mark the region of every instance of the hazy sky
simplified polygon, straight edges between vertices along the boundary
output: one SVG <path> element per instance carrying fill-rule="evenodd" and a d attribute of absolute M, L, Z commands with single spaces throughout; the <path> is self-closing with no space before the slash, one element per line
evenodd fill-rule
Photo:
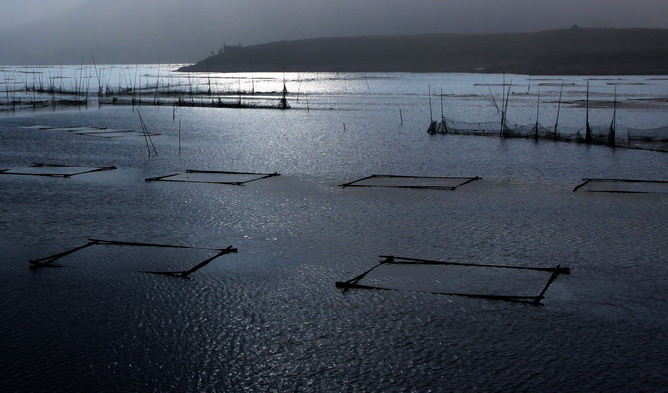
<path fill-rule="evenodd" d="M 78 5 L 88 0 L 0 0 L 0 26 L 7 27 L 14 27 L 41 19 L 47 17 L 56 15 L 60 13 L 65 9 Z"/>
<path fill-rule="evenodd" d="M 159 60 L 193 62 L 201 59 L 224 43 L 241 43 L 245 45 L 275 41 L 332 36 L 438 33 L 482 33 L 535 31 L 570 27 L 573 23 L 585 27 L 655 27 L 668 28 L 668 0 L 0 0 L 0 57 L 0 62 L 64 62 L 66 58 L 89 56 L 92 51 L 99 57 L 107 56 L 107 62 L 155 62 Z"/>

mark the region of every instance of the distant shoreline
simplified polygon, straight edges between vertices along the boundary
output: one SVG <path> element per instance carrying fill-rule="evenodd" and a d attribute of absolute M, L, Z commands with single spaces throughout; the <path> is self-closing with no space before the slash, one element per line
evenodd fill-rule
<path fill-rule="evenodd" d="M 225 46 L 216 54 L 194 64 L 178 68 L 183 72 L 407 72 L 418 73 L 441 72 L 470 73 L 507 73 L 544 75 L 668 75 L 668 29 L 601 29 L 573 27 L 569 29 L 527 33 L 463 35 L 455 34 L 430 34 L 406 36 L 382 36 L 327 38 L 293 41 L 282 41 L 245 47 L 237 46 Z"/>

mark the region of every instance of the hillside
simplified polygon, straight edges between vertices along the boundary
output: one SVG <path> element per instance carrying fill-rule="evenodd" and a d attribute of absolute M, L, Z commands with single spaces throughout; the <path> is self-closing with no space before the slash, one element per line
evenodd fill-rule
<path fill-rule="evenodd" d="M 283 41 L 245 47 L 233 47 L 190 66 L 183 67 L 179 71 L 204 72 L 292 71 L 335 72 L 451 72 L 520 73 L 539 75 L 668 75 L 668 29 L 601 29 L 573 27 L 569 29 L 527 33 L 468 35 L 450 34 L 432 34 L 405 36 L 378 36 L 314 39 L 294 41 Z"/>

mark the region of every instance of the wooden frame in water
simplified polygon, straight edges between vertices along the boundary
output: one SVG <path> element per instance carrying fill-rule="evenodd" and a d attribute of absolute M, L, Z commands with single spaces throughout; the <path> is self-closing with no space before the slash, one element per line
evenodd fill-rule
<path fill-rule="evenodd" d="M 574 188 L 572 192 L 580 191 L 584 192 L 605 193 L 650 193 L 663 194 L 668 193 L 668 181 L 664 180 L 619 179 L 605 178 L 584 178 L 581 183 Z"/>
<path fill-rule="evenodd" d="M 127 129 L 115 129 L 103 127 L 91 126 L 88 127 L 84 126 L 75 126 L 59 127 L 40 125 L 35 125 L 33 126 L 24 126 L 23 128 L 44 131 L 58 131 L 71 132 L 77 135 L 102 137 L 109 138 L 113 138 L 131 135 L 136 136 L 143 136 L 144 132 L 143 131 L 139 131 Z M 157 133 L 150 133 L 147 135 L 154 136 L 162 135 Z"/>
<path fill-rule="evenodd" d="M 50 256 L 29 261 L 31 269 L 37 269 L 46 267 L 51 268 L 65 267 L 54 263 L 62 258 L 93 246 L 98 246 L 102 245 L 111 246 L 147 247 L 181 249 L 204 250 L 213 252 L 214 254 L 199 262 L 194 266 L 186 270 L 176 271 L 139 271 L 143 273 L 163 275 L 181 278 L 189 278 L 190 275 L 207 265 L 214 260 L 226 254 L 232 253 L 236 253 L 238 250 L 231 245 L 223 249 L 186 246 L 163 244 L 134 242 L 93 239 L 88 239 L 88 243 Z"/>
<path fill-rule="evenodd" d="M 148 178 L 144 180 L 147 182 L 157 181 L 172 182 L 181 182 L 219 184 L 236 185 L 240 186 L 250 182 L 268 178 L 281 175 L 278 172 L 272 173 L 237 172 L 227 171 L 187 170 L 184 172 L 179 172 L 163 176 Z"/>
<path fill-rule="evenodd" d="M 399 291 L 474 298 L 503 301 L 528 303 L 539 306 L 547 290 L 559 274 L 570 274 L 570 268 L 558 265 L 554 267 L 534 267 L 499 265 L 469 263 L 451 262 L 381 255 L 382 260 L 375 266 L 353 278 L 349 280 L 335 282 L 335 286 L 345 291 L 352 289 L 362 289 L 392 291 Z M 395 265 L 414 266 L 431 266 L 496 270 L 505 270 L 519 272 L 526 271 L 549 273 L 547 280 L 538 294 L 532 295 L 499 294 L 490 289 L 488 293 L 463 292 L 459 291 L 440 291 L 404 288 L 395 288 L 388 286 L 360 284 L 359 282 L 381 266 L 397 266 Z"/>
<path fill-rule="evenodd" d="M 479 177 L 452 177 L 420 176 L 389 175 L 374 174 L 351 182 L 339 185 L 342 187 L 374 187 L 397 188 L 429 189 L 436 190 L 448 190 L 453 191 L 462 186 L 471 182 L 482 179 Z"/>
<path fill-rule="evenodd" d="M 102 171 L 113 170 L 118 168 L 114 166 L 102 167 L 91 167 L 75 166 L 56 164 L 35 163 L 27 167 L 22 167 L 10 169 L 0 170 L 0 174 L 5 175 L 43 176 L 50 177 L 56 177 L 67 178 L 78 175 Z"/>

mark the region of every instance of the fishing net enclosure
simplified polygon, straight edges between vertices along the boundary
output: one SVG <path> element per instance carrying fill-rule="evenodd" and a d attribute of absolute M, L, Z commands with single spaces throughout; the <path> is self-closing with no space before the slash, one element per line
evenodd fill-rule
<path fill-rule="evenodd" d="M 573 191 L 584 192 L 615 193 L 649 193 L 668 194 L 668 181 L 660 180 L 645 180 L 623 179 L 583 179 L 582 183 L 575 187 Z"/>
<path fill-rule="evenodd" d="M 0 170 L 0 174 L 11 175 L 47 176 L 52 177 L 63 177 L 65 178 L 88 173 L 110 170 L 117 169 L 113 166 L 107 167 L 95 167 L 73 166 L 54 164 L 37 163 L 26 167 L 21 167 L 10 169 Z"/>
<path fill-rule="evenodd" d="M 33 269 L 44 268 L 57 268 L 62 267 L 92 269 L 102 272 L 137 272 L 176 276 L 185 278 L 212 261 L 225 254 L 236 252 L 236 248 L 216 249 L 147 243 L 125 242 L 89 239 L 89 243 L 46 257 L 29 261 Z"/>
<path fill-rule="evenodd" d="M 501 119 L 496 122 L 481 122 L 477 123 L 458 121 L 443 116 L 442 120 L 429 126 L 428 133 L 433 134 L 473 135 L 480 136 L 494 136 L 508 138 L 527 138 L 577 142 L 649 149 L 654 150 L 668 151 L 668 126 L 656 128 L 633 128 L 620 125 L 613 122 L 609 125 L 596 125 L 584 124 L 580 127 L 553 125 L 545 125 L 538 123 L 531 125 L 513 124 Z"/>
<path fill-rule="evenodd" d="M 337 282 L 336 286 L 345 290 L 358 289 L 398 291 L 405 291 L 439 295 L 461 296 L 496 300 L 526 302 L 537 304 L 542 300 L 547 289 L 559 274 L 569 274 L 571 269 L 559 267 L 533 267 L 493 265 L 439 261 L 387 256 L 375 266 L 363 273 L 347 281 Z"/>
<path fill-rule="evenodd" d="M 277 173 L 263 173 L 241 172 L 217 171 L 188 170 L 181 172 L 168 175 L 144 179 L 148 182 L 156 181 L 173 182 L 211 183 L 213 184 L 243 185 L 250 182 L 280 175 Z"/>
<path fill-rule="evenodd" d="M 341 185 L 343 187 L 379 187 L 402 188 L 426 189 L 443 190 L 454 190 L 463 185 L 479 179 L 481 177 L 441 177 L 419 176 L 383 175 L 372 175 L 367 177 L 352 181 Z"/>
<path fill-rule="evenodd" d="M 132 130 L 118 129 L 114 129 L 103 127 L 88 127 L 84 126 L 62 127 L 57 127 L 41 125 L 35 125 L 31 126 L 25 126 L 21 128 L 43 131 L 60 131 L 73 133 L 77 135 L 92 136 L 110 138 L 116 138 L 126 136 L 142 136 L 143 132 Z M 147 133 L 146 136 L 156 136 L 161 134 L 153 133 Z"/>
<path fill-rule="evenodd" d="M 627 138 L 630 140 L 649 141 L 653 141 L 668 142 L 668 125 L 663 127 L 653 128 L 648 128 L 644 129 L 638 128 L 625 127 Z"/>
<path fill-rule="evenodd" d="M 445 117 L 439 124 L 438 130 L 443 130 L 438 133 L 448 133 L 458 135 L 496 136 L 525 138 L 535 138 L 565 140 L 566 141 L 573 140 L 584 139 L 586 135 L 586 127 L 559 126 L 538 124 L 529 125 L 515 124 L 507 122 L 480 122 L 477 123 L 458 121 Z M 591 133 L 595 138 L 607 140 L 610 134 L 610 126 L 590 126 Z M 624 141 L 628 139 L 626 136 L 625 127 L 615 126 L 616 132 L 615 138 L 620 141 Z M 641 134 L 644 130 L 635 129 L 637 134 Z M 664 138 L 668 138 L 668 134 L 664 134 Z"/>

